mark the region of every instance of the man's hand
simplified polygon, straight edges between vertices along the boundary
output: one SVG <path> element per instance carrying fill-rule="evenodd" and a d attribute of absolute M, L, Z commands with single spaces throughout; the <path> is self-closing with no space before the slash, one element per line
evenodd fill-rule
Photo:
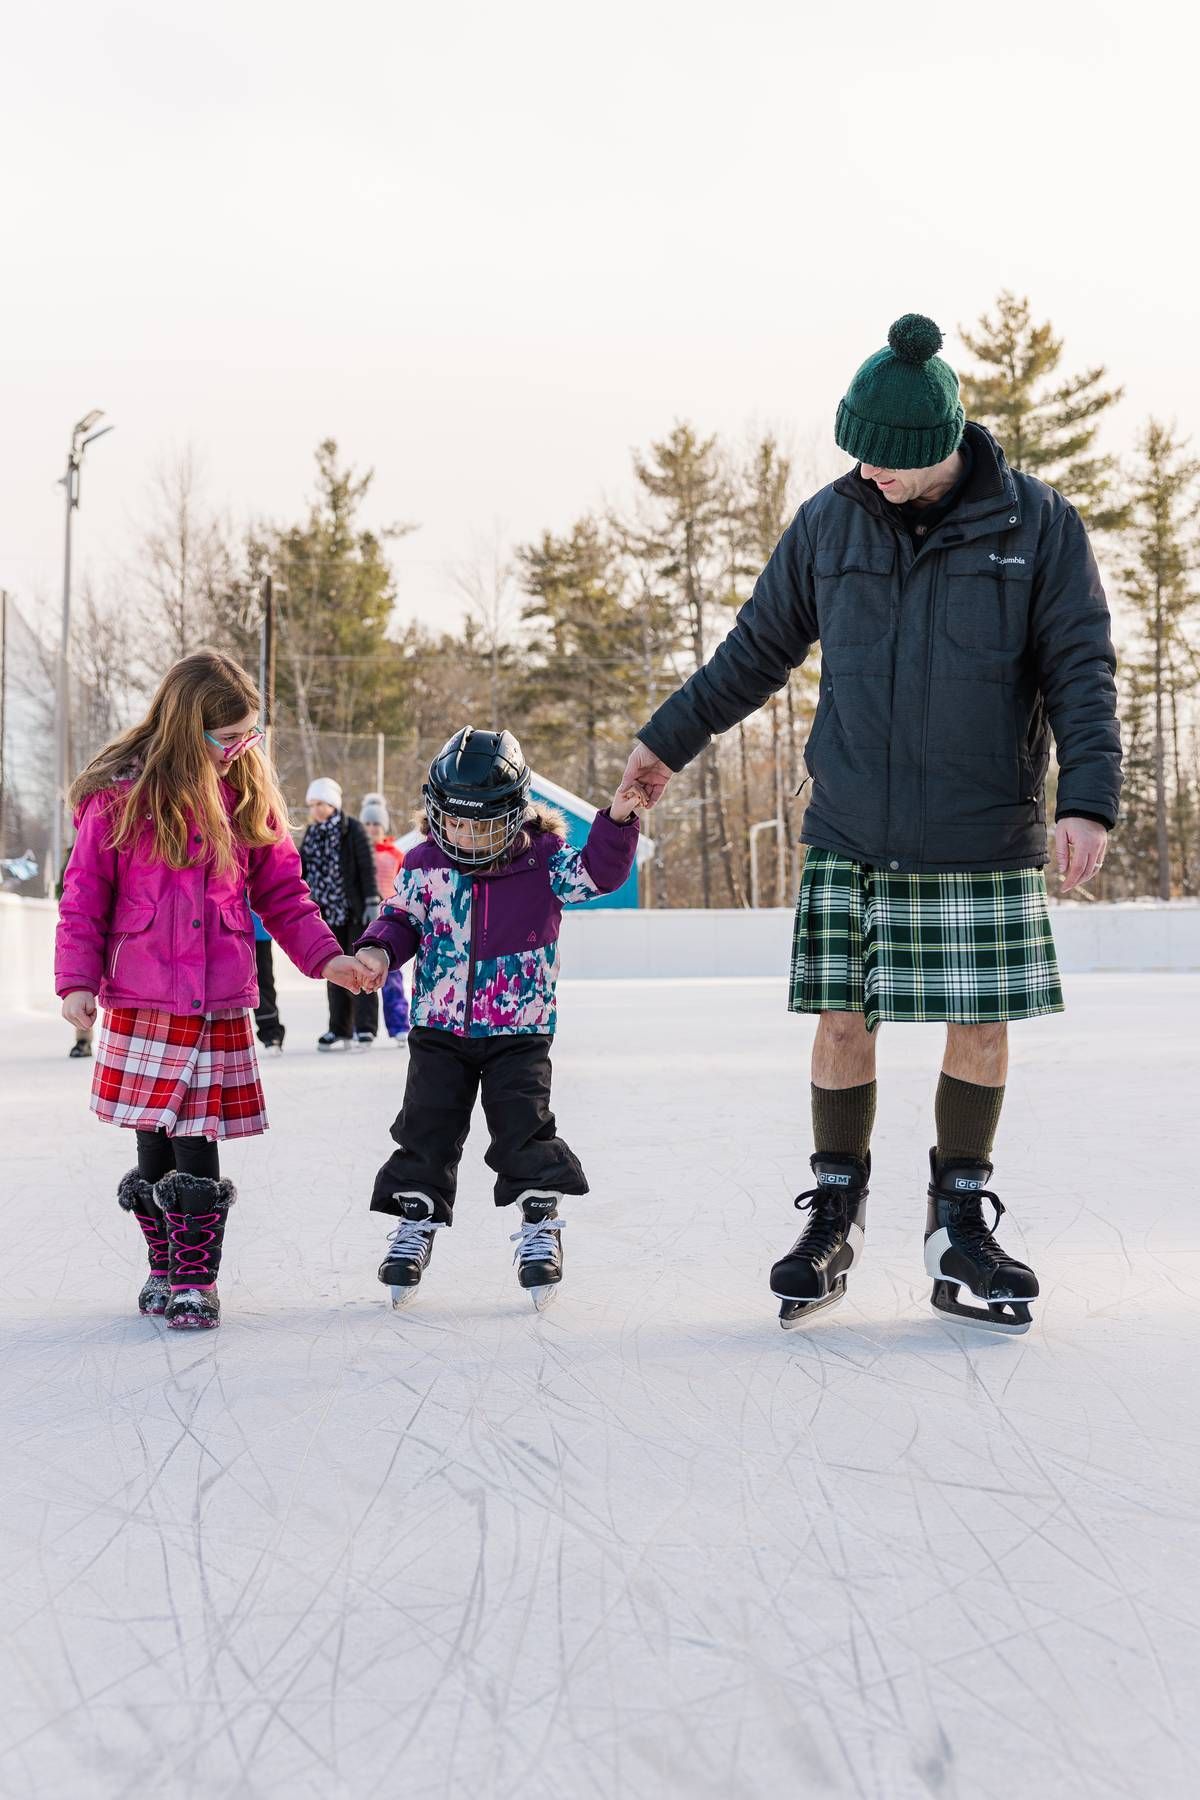
<path fill-rule="evenodd" d="M 617 823 L 623 823 L 635 812 L 644 808 L 647 802 L 640 788 L 633 786 L 622 786 L 617 792 L 608 809 L 610 818 Z"/>
<path fill-rule="evenodd" d="M 1065 817 L 1058 821 L 1055 829 L 1057 866 L 1061 880 L 1059 890 L 1060 898 L 1090 880 L 1103 863 L 1108 837 L 1107 829 L 1095 821 L 1081 818 Z"/>
<path fill-rule="evenodd" d="M 661 797 L 669 780 L 674 772 L 639 741 L 635 743 L 620 783 L 620 791 L 635 789 L 641 794 L 647 807 L 653 807 Z"/>
<path fill-rule="evenodd" d="M 78 1031 L 89 1030 L 94 1026 L 97 1014 L 95 994 L 88 990 L 75 990 L 68 993 L 63 999 L 61 1011 L 63 1018 Z"/>
<path fill-rule="evenodd" d="M 349 955 L 339 955 L 330 959 L 322 969 L 321 974 L 323 979 L 346 990 L 355 995 L 364 989 L 364 970 L 356 958 Z"/>
<path fill-rule="evenodd" d="M 357 951 L 357 960 L 362 980 L 362 992 L 373 993 L 383 986 L 390 969 L 390 960 L 385 950 L 368 946 Z"/>

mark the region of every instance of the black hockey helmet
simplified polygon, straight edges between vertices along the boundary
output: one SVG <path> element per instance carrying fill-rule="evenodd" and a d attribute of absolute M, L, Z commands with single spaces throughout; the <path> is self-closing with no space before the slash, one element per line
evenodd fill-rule
<path fill-rule="evenodd" d="M 527 811 L 531 775 L 517 739 L 508 731 L 492 732 L 463 727 L 447 742 L 430 764 L 422 796 L 433 839 L 451 860 L 463 867 L 482 867 L 492 862 L 512 847 Z M 447 821 L 454 821 L 455 836 L 451 837 Z M 462 832 L 464 821 L 473 827 L 468 834 Z"/>

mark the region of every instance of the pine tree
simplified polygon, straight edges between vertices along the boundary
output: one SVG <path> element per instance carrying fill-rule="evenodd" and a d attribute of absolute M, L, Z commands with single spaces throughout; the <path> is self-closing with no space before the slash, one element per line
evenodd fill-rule
<path fill-rule="evenodd" d="M 1094 530 L 1117 530 L 1125 514 L 1116 494 L 1117 465 L 1114 457 L 1096 453 L 1100 417 L 1121 398 L 1123 389 L 1104 386 L 1108 370 L 1101 365 L 1070 377 L 1059 373 L 1064 343 L 1049 324 L 1033 322 L 1029 301 L 1006 290 L 999 295 L 994 316 L 983 315 L 974 331 L 958 328 L 963 343 L 984 367 L 961 374 L 962 398 L 968 418 L 989 428 L 1000 442 L 1011 465 L 1058 488 Z"/>
<path fill-rule="evenodd" d="M 668 439 L 651 444 L 649 457 L 634 456 L 634 470 L 647 504 L 647 520 L 624 527 L 625 547 L 654 571 L 657 591 L 677 618 L 689 644 L 694 668 L 699 668 L 707 658 L 717 593 L 721 583 L 728 491 L 714 436 L 702 440 L 690 424 L 678 424 Z M 726 827 L 720 765 L 711 745 L 697 760 L 699 789 L 699 841 L 702 905 L 711 906 L 713 891 L 711 860 L 713 816 L 718 826 L 722 866 L 731 902 L 740 904 L 740 881 Z"/>
<path fill-rule="evenodd" d="M 629 697 L 637 676 L 642 634 L 639 620 L 625 597 L 617 550 L 597 518 L 580 518 L 565 537 L 544 532 L 539 542 L 519 548 L 516 558 L 527 602 L 521 617 L 532 629 L 527 645 L 528 679 L 518 691 L 523 713 L 530 718 L 537 738 L 558 760 L 577 751 L 577 767 L 571 772 L 585 796 L 594 800 L 601 786 L 600 752 L 610 724 L 620 721 L 622 740 L 630 730 Z"/>
<path fill-rule="evenodd" d="M 354 734 L 387 729 L 402 713 L 398 659 L 387 633 L 395 602 L 393 575 L 384 550 L 384 540 L 405 534 L 412 526 L 394 526 L 380 534 L 364 528 L 357 517 L 371 486 L 373 471 L 361 476 L 339 465 L 337 442 L 328 438 L 317 447 L 317 489 L 304 524 L 270 532 L 252 551 L 273 565 L 279 602 L 278 693 L 280 710 L 293 712 L 305 742 L 305 762 L 315 764 L 321 733 Z"/>
<path fill-rule="evenodd" d="M 1176 686 L 1181 682 L 1183 659 L 1190 647 L 1186 626 L 1200 601 L 1196 583 L 1200 554 L 1197 526 L 1200 521 L 1200 461 L 1185 455 L 1187 444 L 1172 428 L 1150 418 L 1137 444 L 1138 459 L 1131 485 L 1129 522 L 1120 542 L 1125 559 L 1119 575 L 1122 590 L 1141 628 L 1143 652 L 1140 661 L 1152 708 L 1155 841 L 1158 897 L 1171 898 L 1171 837 L 1167 742 L 1169 714 L 1177 720 Z"/>

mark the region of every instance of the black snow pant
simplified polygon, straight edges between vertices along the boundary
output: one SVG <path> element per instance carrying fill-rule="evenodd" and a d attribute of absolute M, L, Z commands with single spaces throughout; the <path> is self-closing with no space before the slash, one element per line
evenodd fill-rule
<path fill-rule="evenodd" d="M 497 1175 L 494 1196 L 497 1207 L 514 1203 L 526 1189 L 542 1189 L 562 1194 L 587 1194 L 589 1186 L 578 1159 L 558 1134 L 550 1101 L 552 1037 L 542 1034 L 465 1038 L 437 1028 L 415 1027 L 410 1030 L 407 1080 L 403 1105 L 390 1133 L 398 1146 L 377 1174 L 370 1209 L 395 1215 L 400 1211 L 395 1195 L 400 1189 L 421 1193 L 433 1201 L 435 1219 L 451 1223 L 459 1165 L 476 1097 L 480 1092 L 491 1141 L 484 1160 Z"/>
<path fill-rule="evenodd" d="M 348 1039 L 355 1033 L 368 1033 L 373 1037 L 378 1034 L 379 1014 L 378 993 L 352 995 L 346 990 L 332 983 L 327 983 L 329 1018 L 329 1029 L 335 1036 Z M 353 944 L 361 934 L 362 926 L 350 919 L 342 924 L 329 926 L 344 953 L 353 954 Z"/>
<path fill-rule="evenodd" d="M 270 939 L 256 940 L 255 947 L 259 1001 L 254 1011 L 256 1033 L 260 1042 L 267 1048 L 283 1044 L 285 1031 L 278 1012 L 273 965 L 273 945 Z"/>

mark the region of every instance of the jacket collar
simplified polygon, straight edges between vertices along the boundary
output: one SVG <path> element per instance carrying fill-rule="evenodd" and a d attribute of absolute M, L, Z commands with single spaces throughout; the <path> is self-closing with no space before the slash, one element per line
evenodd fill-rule
<path fill-rule="evenodd" d="M 553 846 L 558 840 L 551 840 L 549 834 L 540 833 L 531 837 L 522 849 L 512 855 L 498 867 L 483 869 L 461 868 L 441 850 L 431 837 L 426 837 L 420 845 L 414 847 L 405 857 L 405 868 L 449 869 L 466 880 L 499 880 L 528 868 L 530 859 L 545 863 L 548 859 Z"/>
<path fill-rule="evenodd" d="M 999 443 L 984 427 L 968 421 L 964 435 L 969 435 L 973 458 L 971 474 L 961 497 L 942 525 L 953 525 L 966 540 L 996 530 L 997 516 L 1004 514 L 1008 525 L 1015 526 L 1021 519 L 1021 500 L 1014 478 Z M 860 464 L 832 484 L 834 492 L 850 500 L 894 530 L 902 529 L 892 505 L 884 499 L 872 482 L 863 479 Z"/>

